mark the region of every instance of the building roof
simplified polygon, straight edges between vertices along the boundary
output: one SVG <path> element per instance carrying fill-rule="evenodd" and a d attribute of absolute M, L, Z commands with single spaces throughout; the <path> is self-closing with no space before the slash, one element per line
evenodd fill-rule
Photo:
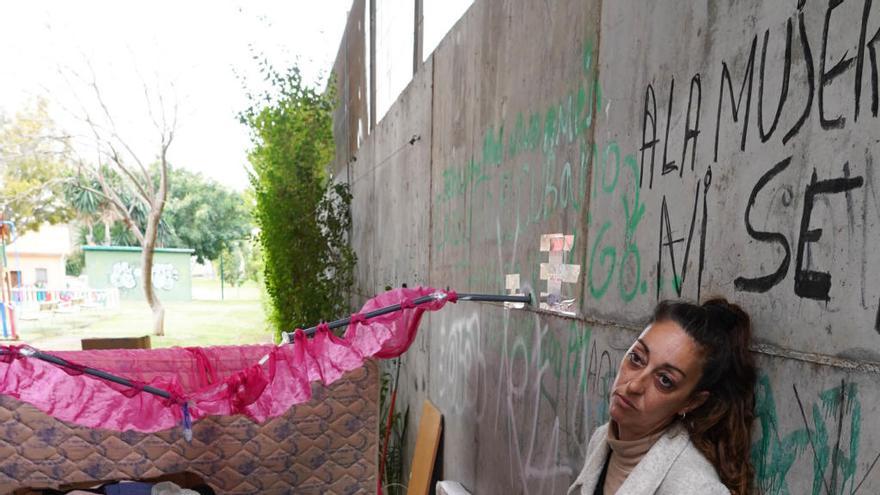
<path fill-rule="evenodd" d="M 142 247 L 122 246 L 83 246 L 80 248 L 84 251 L 100 251 L 123 252 L 142 252 Z M 182 253 L 193 254 L 196 250 L 187 248 L 154 248 L 154 252 L 161 253 Z"/>

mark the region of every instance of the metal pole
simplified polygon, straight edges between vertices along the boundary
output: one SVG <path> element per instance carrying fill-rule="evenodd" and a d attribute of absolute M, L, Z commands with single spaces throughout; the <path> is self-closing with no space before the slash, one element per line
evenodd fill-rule
<path fill-rule="evenodd" d="M 11 292 L 10 290 L 7 298 L 7 280 L 6 259 L 5 250 L 6 248 L 5 239 L 0 233 L 0 320 L 2 320 L 2 339 L 8 339 L 7 326 L 7 320 L 6 316 L 7 312 L 7 307 L 11 298 Z"/>
<path fill-rule="evenodd" d="M 479 294 L 463 293 L 458 295 L 457 300 L 462 301 L 487 302 L 506 302 L 531 304 L 531 297 L 529 294 L 521 295 L 499 295 Z M 364 314 L 364 318 L 368 319 L 398 311 L 402 309 L 401 304 L 393 304 Z M 328 323 L 328 328 L 333 329 L 343 327 L 350 324 L 350 317 L 348 317 Z M 437 299 L 436 295 L 429 295 L 413 300 L 413 304 L 417 306 Z M 307 336 L 313 335 L 317 330 L 317 325 L 303 330 Z M 289 335 L 290 331 L 285 333 Z"/>
<path fill-rule="evenodd" d="M 7 269 L 8 265 L 8 259 L 6 253 L 7 244 L 5 236 L 0 235 L 0 301 L 2 301 L 3 320 L 2 325 L 2 333 L 4 339 L 11 338 L 16 341 L 18 337 L 15 330 L 14 311 L 12 307 L 13 298 L 11 280 L 11 271 Z M 10 241 L 14 242 L 16 238 L 15 231 L 15 224 L 11 221 L 0 221 L 0 226 L 7 225 L 10 230 Z"/>
<path fill-rule="evenodd" d="M 59 357 L 39 351 L 26 346 L 21 352 L 24 356 L 36 358 L 60 366 L 79 371 L 85 374 L 110 381 L 131 388 L 139 388 L 134 382 L 119 376 L 98 369 L 77 366 Z M 520 295 L 496 295 L 463 293 L 458 295 L 457 301 L 495 302 L 532 303 L 530 294 Z M 394 312 L 402 309 L 401 304 L 395 304 L 366 313 L 364 317 L 368 319 Z M 145 384 L 142 391 L 168 399 L 173 398 L 169 392 Z M 417 306 L 435 300 L 439 297 L 445 297 L 444 293 L 439 293 L 421 297 L 414 300 L 413 304 Z M 350 323 L 350 318 L 343 318 L 327 324 L 331 329 L 345 326 Z M 313 335 L 317 330 L 316 326 L 305 330 L 306 335 Z M 10 354 L 8 350 L 0 349 L 0 354 Z"/>
<path fill-rule="evenodd" d="M 6 313 L 7 315 L 6 303 L 2 300 L 0 300 L 0 326 L 2 326 L 2 339 L 8 339 L 7 326 L 7 320 Z"/>
<path fill-rule="evenodd" d="M 418 69 L 421 65 L 423 52 L 423 0 L 414 0 L 414 32 L 413 55 L 413 76 L 417 73 Z"/>
<path fill-rule="evenodd" d="M 376 66 L 376 26 L 377 0 L 369 0 L 369 13 L 370 17 L 369 36 L 369 53 L 370 57 L 369 76 L 369 82 L 370 86 L 369 91 L 369 129 L 371 134 L 376 124 L 376 111 L 377 98 L 376 81 L 377 77 Z"/>
<path fill-rule="evenodd" d="M 76 366 L 63 359 L 53 355 L 44 353 L 32 348 L 25 348 L 20 352 L 27 357 L 33 357 L 63 367 L 76 370 L 81 371 L 85 374 L 93 376 L 132 388 L 139 388 L 136 384 L 129 380 L 107 372 L 93 368 Z M 173 398 L 169 392 L 145 384 L 141 390 L 167 399 Z M 7 354 L 10 352 L 0 348 L 0 354 Z"/>
<path fill-rule="evenodd" d="M 220 259 L 220 265 L 221 287 L 221 301 L 225 300 L 224 299 L 224 270 L 223 257 L 223 253 L 221 250 Z"/>

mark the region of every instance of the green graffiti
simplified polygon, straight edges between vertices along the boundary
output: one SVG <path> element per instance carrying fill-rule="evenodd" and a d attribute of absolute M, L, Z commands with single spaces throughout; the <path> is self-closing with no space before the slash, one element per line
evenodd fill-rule
<path fill-rule="evenodd" d="M 554 161 L 549 161 L 544 165 L 542 173 L 544 177 L 544 194 L 542 199 L 543 215 L 542 214 L 543 219 L 547 219 L 556 211 L 559 201 L 559 190 L 554 182 L 556 175 L 556 167 Z M 552 193 L 552 202 L 548 204 L 548 198 Z"/>
<path fill-rule="evenodd" d="M 536 113 L 532 113 L 529 118 L 528 127 L 525 123 L 523 113 L 518 113 L 514 130 L 508 139 L 508 152 L 509 158 L 515 158 L 520 152 L 528 152 L 536 150 L 539 146 L 541 129 L 540 116 Z"/>
<path fill-rule="evenodd" d="M 543 213 L 543 195 L 540 196 L 541 200 L 536 200 L 540 195 L 535 190 L 536 182 L 533 175 L 530 172 L 530 165 L 526 163 L 522 165 L 523 177 L 528 178 L 530 182 L 529 187 L 529 207 L 527 211 L 527 218 L 529 223 L 536 223 L 541 220 Z M 540 183 L 536 185 L 540 188 Z"/>
<path fill-rule="evenodd" d="M 574 103 L 575 99 L 573 94 L 569 94 L 567 98 L 558 106 L 558 131 L 557 142 L 560 137 L 566 138 L 566 143 L 570 144 L 574 141 L 575 137 L 578 132 L 579 126 L 578 114 L 575 110 Z"/>
<path fill-rule="evenodd" d="M 542 149 L 545 155 L 551 155 L 553 152 L 557 143 L 558 133 L 557 118 L 556 107 L 550 107 L 546 112 L 545 116 L 542 146 Z"/>
<path fill-rule="evenodd" d="M 490 176 L 483 170 L 482 162 L 478 162 L 471 158 L 466 165 L 457 167 L 450 167 L 442 171 L 443 185 L 443 191 L 438 198 L 442 202 L 446 202 L 457 197 L 464 195 L 467 190 L 490 180 Z"/>
<path fill-rule="evenodd" d="M 436 252 L 473 241 L 483 241 L 487 236 L 504 241 L 514 240 L 533 225 L 539 225 L 555 217 L 560 211 L 579 216 L 587 194 L 589 168 L 596 159 L 596 149 L 590 154 L 587 132 L 593 121 L 594 110 L 601 102 L 601 88 L 596 75 L 587 75 L 559 99 L 546 105 L 541 111 L 518 112 L 512 122 L 494 122 L 485 127 L 481 135 L 482 151 L 476 151 L 464 163 L 452 164 L 441 171 L 432 195 L 436 216 L 431 230 Z M 499 229 L 473 229 L 474 225 L 482 225 L 488 212 L 504 212 Z M 616 162 L 607 165 L 616 169 L 608 171 L 610 181 L 612 173 L 619 174 L 620 148 L 608 151 L 608 158 L 616 158 Z M 593 43 L 584 44 L 584 63 L 593 65 Z M 576 150 L 569 147 L 580 142 L 580 168 L 575 161 Z M 509 163 L 518 158 L 520 163 Z"/>
<path fill-rule="evenodd" d="M 813 493 L 817 495 L 829 489 L 834 493 L 853 493 L 857 466 L 857 459 L 860 436 L 861 414 L 861 405 L 857 397 L 856 384 L 842 384 L 837 387 L 825 391 L 820 394 L 820 403 L 813 405 L 812 412 L 814 427 L 813 442 L 817 447 L 817 451 L 814 466 Z M 850 433 L 848 450 L 845 450 L 840 446 L 844 415 L 849 415 L 849 429 Z M 834 445 L 830 445 L 828 430 L 825 424 L 827 418 L 836 424 L 838 429 Z M 831 467 L 830 477 L 825 475 L 830 461 Z"/>
<path fill-rule="evenodd" d="M 624 219 L 623 225 L 624 238 L 619 250 L 621 254 L 618 260 L 618 247 L 611 243 L 604 247 L 599 262 L 604 265 L 609 256 L 612 261 L 608 268 L 608 277 L 600 290 L 591 290 L 591 295 L 598 300 L 604 296 L 615 270 L 617 270 L 617 283 L 621 300 L 629 303 L 639 294 L 647 293 L 647 282 L 642 280 L 640 251 L 635 241 L 636 231 L 645 213 L 645 204 L 640 198 L 640 189 L 638 185 L 639 168 L 634 155 L 630 153 L 623 157 L 624 171 L 632 172 L 630 180 L 621 180 L 620 163 L 620 149 L 616 142 L 610 141 L 603 151 L 602 170 L 593 180 L 593 192 L 597 195 L 597 184 L 601 183 L 602 193 L 607 194 L 614 194 L 621 182 L 628 184 L 621 193 L 621 201 Z M 604 234 L 614 224 L 608 219 L 598 234 L 590 256 L 588 271 L 592 283 L 593 266 L 596 260 L 596 251 Z M 609 180 L 609 156 L 614 156 L 614 171 Z M 633 274 L 632 281 L 628 283 L 627 274 Z M 635 191 L 630 196 L 629 187 Z"/>
<path fill-rule="evenodd" d="M 633 172 L 634 198 L 631 209 L 626 191 L 621 198 L 624 210 L 625 218 L 625 243 L 630 244 L 634 242 L 635 232 L 645 212 L 645 203 L 640 201 L 640 189 L 635 178 L 638 177 L 639 171 L 635 156 L 629 153 L 624 159 L 624 164 Z"/>
<path fill-rule="evenodd" d="M 591 328 L 587 328 L 582 331 L 578 329 L 576 323 L 570 323 L 569 336 L 566 357 L 566 367 L 568 379 L 574 379 L 579 390 L 586 390 L 588 382 L 588 372 L 589 368 L 587 358 L 581 359 L 581 356 L 587 356 L 586 352 L 589 347 L 591 340 Z"/>
<path fill-rule="evenodd" d="M 604 192 L 608 193 L 612 192 L 616 188 L 620 171 L 620 150 L 618 144 L 613 141 L 608 143 L 605 148 L 604 153 L 602 167 L 602 188 Z M 609 153 L 613 153 L 615 157 L 614 164 L 614 173 L 612 181 L 609 185 L 606 183 L 608 168 L 608 163 Z"/>
<path fill-rule="evenodd" d="M 611 221 L 606 221 L 600 229 L 593 244 L 588 271 L 588 285 L 592 296 L 596 299 L 600 299 L 604 296 L 611 281 L 616 262 L 616 249 L 612 246 L 606 246 L 602 249 L 599 262 L 603 267 L 606 266 L 606 261 L 610 256 L 611 260 L 607 264 L 609 271 L 602 285 L 596 288 L 593 282 L 593 269 L 596 265 L 595 260 L 597 249 L 601 242 L 606 232 L 611 226 Z"/>
<path fill-rule="evenodd" d="M 641 275 L 640 267 L 641 263 L 640 253 L 635 244 L 629 244 L 624 250 L 621 260 L 621 266 L 618 272 L 618 285 L 621 299 L 625 302 L 629 302 L 633 300 L 637 294 L 641 285 L 639 282 Z M 626 290 L 624 278 L 626 271 L 624 269 L 631 258 L 635 268 L 635 282 L 630 290 Z"/>
<path fill-rule="evenodd" d="M 641 261 L 640 252 L 635 241 L 635 232 L 645 212 L 645 204 L 640 201 L 640 189 L 637 179 L 639 171 L 635 156 L 629 153 L 624 159 L 625 167 L 631 170 L 634 180 L 634 200 L 631 208 L 626 190 L 621 199 L 624 211 L 625 221 L 624 253 L 621 260 L 621 267 L 618 273 L 619 278 L 618 283 L 621 299 L 625 302 L 632 301 L 641 287 L 643 294 L 647 289 L 641 282 Z M 629 259 L 633 259 L 635 273 L 634 282 L 630 291 L 625 290 L 624 273 Z"/>
<path fill-rule="evenodd" d="M 594 115 L 594 111 L 601 109 L 602 90 L 598 78 L 594 78 L 589 85 L 589 99 L 587 95 L 587 88 L 583 85 L 580 86 L 576 97 L 576 103 L 577 113 L 580 117 L 576 120 L 576 134 L 582 134 L 591 127 Z"/>
<path fill-rule="evenodd" d="M 484 165 L 492 165 L 497 166 L 501 164 L 503 160 L 503 138 L 504 128 L 502 125 L 499 130 L 496 138 L 492 128 L 489 129 L 485 134 L 483 144 L 482 161 Z"/>
<path fill-rule="evenodd" d="M 560 195 L 560 205 L 564 210 L 570 203 L 574 209 L 578 211 L 579 205 L 577 200 L 574 196 L 574 190 L 572 174 L 572 166 L 570 162 L 566 160 L 561 174 L 560 185 L 561 194 Z"/>
<path fill-rule="evenodd" d="M 474 160 L 473 156 L 469 161 L 467 170 L 468 172 L 466 177 L 467 179 L 466 183 L 469 183 L 472 189 L 478 185 L 489 180 L 489 176 L 485 172 L 483 168 L 483 164 Z"/>
<path fill-rule="evenodd" d="M 811 492 L 815 495 L 822 493 L 833 494 L 854 493 L 857 482 L 856 477 L 858 466 L 857 460 L 860 443 L 861 407 L 856 384 L 842 384 L 819 393 L 819 400 L 808 407 L 802 403 L 802 399 L 794 388 L 797 407 L 802 408 L 804 422 L 810 422 L 786 435 L 781 434 L 775 400 L 768 376 L 763 373 L 758 380 L 755 391 L 756 403 L 755 410 L 761 436 L 752 443 L 751 457 L 755 470 L 755 483 L 760 492 L 771 494 L 790 494 L 787 478 L 790 470 L 798 458 L 803 455 L 811 455 L 813 471 Z M 849 432 L 847 445 L 843 445 L 845 422 Z M 810 418 L 805 417 L 809 410 Z M 844 422 L 846 415 L 850 420 Z"/>
<path fill-rule="evenodd" d="M 781 436 L 776 406 L 768 376 L 763 374 L 758 380 L 756 388 L 756 403 L 755 410 L 761 433 L 760 440 L 753 442 L 751 453 L 752 462 L 755 469 L 756 484 L 760 492 L 770 494 L 789 495 L 786 477 L 794 462 L 805 450 L 809 440 L 805 430 L 798 430 L 785 436 Z"/>

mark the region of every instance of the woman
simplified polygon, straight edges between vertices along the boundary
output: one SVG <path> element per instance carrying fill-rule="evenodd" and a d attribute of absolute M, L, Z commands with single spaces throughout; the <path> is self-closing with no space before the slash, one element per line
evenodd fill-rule
<path fill-rule="evenodd" d="M 597 429 L 591 437 L 584 468 L 568 492 L 575 495 L 652 494 L 726 494 L 744 495 L 750 492 L 753 472 L 749 456 L 754 403 L 755 365 L 750 351 L 751 325 L 749 316 L 738 306 L 718 297 L 699 305 L 682 302 L 661 302 L 655 309 L 651 322 L 628 351 L 621 364 L 613 386 L 610 407 L 611 421 Z"/>

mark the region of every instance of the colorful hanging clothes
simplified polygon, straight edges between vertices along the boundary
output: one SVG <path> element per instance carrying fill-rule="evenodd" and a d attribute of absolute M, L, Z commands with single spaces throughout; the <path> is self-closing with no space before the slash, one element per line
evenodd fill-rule
<path fill-rule="evenodd" d="M 131 350 L 66 351 L 50 353 L 78 365 L 72 370 L 27 356 L 20 346 L 0 346 L 8 352 L 0 355 L 0 392 L 30 404 L 56 418 L 87 427 L 155 432 L 182 424 L 185 408 L 193 421 L 206 416 L 243 414 L 259 422 L 281 415 L 294 405 L 308 401 L 312 394 L 312 381 L 330 385 L 346 372 L 359 368 L 369 358 L 393 358 L 405 352 L 413 341 L 422 315 L 426 310 L 435 311 L 458 298 L 455 293 L 420 287 L 391 290 L 370 300 L 355 314 L 343 337 L 336 337 L 324 323 L 310 340 L 301 329 L 295 332 L 292 345 L 259 345 Z M 98 369 L 126 378 L 139 385 L 134 389 L 83 374 L 81 367 Z M 372 310 L 400 303 L 403 310 L 365 320 L 363 315 Z M 169 391 L 173 397 L 166 399 L 141 391 L 143 384 Z M 436 296 L 429 302 L 415 306 L 412 301 L 428 295 Z"/>

